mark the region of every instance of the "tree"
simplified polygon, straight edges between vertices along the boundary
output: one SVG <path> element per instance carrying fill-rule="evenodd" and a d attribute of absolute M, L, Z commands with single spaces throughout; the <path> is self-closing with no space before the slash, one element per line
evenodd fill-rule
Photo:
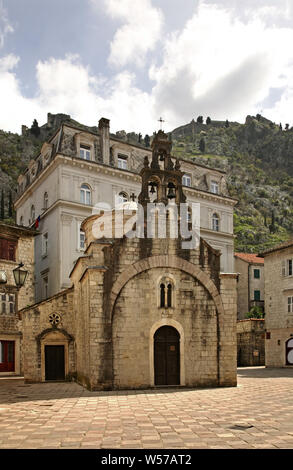
<path fill-rule="evenodd" d="M 229 123 L 228 118 L 225 123 L 225 127 L 228 128 L 229 127 Z"/>
<path fill-rule="evenodd" d="M 289 130 L 289 125 L 290 124 L 286 123 L 285 128 L 286 131 Z"/>
<path fill-rule="evenodd" d="M 31 133 L 36 137 L 38 137 L 40 133 L 40 129 L 38 123 L 36 119 L 34 119 L 33 123 L 30 130 L 31 130 Z"/>
<path fill-rule="evenodd" d="M 264 313 L 261 307 L 255 306 L 254 307 L 253 306 L 247 314 L 246 312 L 246 318 L 257 318 L 259 319 L 264 318 Z"/>
<path fill-rule="evenodd" d="M 3 221 L 5 217 L 5 212 L 4 208 L 5 206 L 4 195 L 4 191 L 2 188 L 1 197 L 0 213 L 0 217 Z"/>
<path fill-rule="evenodd" d="M 9 195 L 8 211 L 8 215 L 10 219 L 11 218 L 13 217 L 13 206 L 12 197 L 12 193 L 10 190 Z"/>
<path fill-rule="evenodd" d="M 205 142 L 204 138 L 201 138 L 199 144 L 199 149 L 203 154 L 205 151 Z"/>
<path fill-rule="evenodd" d="M 197 120 L 197 124 L 198 123 L 202 124 L 203 122 L 203 116 L 198 116 Z"/>
<path fill-rule="evenodd" d="M 209 117 L 206 118 L 206 123 L 207 125 L 211 124 L 211 118 Z"/>
<path fill-rule="evenodd" d="M 261 116 L 262 115 L 258 114 L 257 113 L 256 118 L 259 122 L 261 118 Z"/>
<path fill-rule="evenodd" d="M 141 143 L 142 138 L 142 134 L 140 132 L 138 135 L 138 143 Z"/>
<path fill-rule="evenodd" d="M 279 128 L 282 132 L 282 124 L 280 122 L 279 127 Z"/>
<path fill-rule="evenodd" d="M 146 134 L 144 138 L 144 142 L 146 147 L 149 147 L 150 145 L 150 138 L 148 134 Z"/>
<path fill-rule="evenodd" d="M 275 215 L 273 210 L 272 209 L 271 216 L 271 224 L 269 225 L 269 229 L 270 233 L 274 233 L 276 231 L 275 220 Z"/>

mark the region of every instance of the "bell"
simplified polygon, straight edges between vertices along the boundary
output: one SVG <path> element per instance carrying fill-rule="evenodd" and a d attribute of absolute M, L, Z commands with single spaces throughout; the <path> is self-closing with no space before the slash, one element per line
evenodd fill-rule
<path fill-rule="evenodd" d="M 156 192 L 155 186 L 156 188 L 156 183 L 152 182 L 150 182 L 149 184 L 150 188 L 151 186 L 150 193 L 153 194 Z"/>
<path fill-rule="evenodd" d="M 175 194 L 175 192 L 174 187 L 169 187 L 167 195 L 167 198 L 172 199 L 176 197 Z"/>

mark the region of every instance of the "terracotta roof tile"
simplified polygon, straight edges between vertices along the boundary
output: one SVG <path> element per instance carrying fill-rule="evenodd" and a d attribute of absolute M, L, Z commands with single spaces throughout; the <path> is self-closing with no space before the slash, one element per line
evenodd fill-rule
<path fill-rule="evenodd" d="M 258 264 L 264 264 L 264 258 L 259 257 L 257 254 L 247 253 L 234 253 L 235 256 L 249 263 Z"/>
<path fill-rule="evenodd" d="M 293 246 L 293 238 L 292 238 L 288 240 L 271 248 L 266 250 L 259 254 L 262 255 L 260 256 L 266 255 L 275 251 L 281 250 Z"/>

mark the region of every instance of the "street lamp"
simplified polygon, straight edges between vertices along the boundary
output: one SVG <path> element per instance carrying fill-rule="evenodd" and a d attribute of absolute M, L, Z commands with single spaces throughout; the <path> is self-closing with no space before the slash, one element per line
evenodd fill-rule
<path fill-rule="evenodd" d="M 24 284 L 28 273 L 28 271 L 20 269 L 21 268 L 25 265 L 22 263 L 20 263 L 18 267 L 13 270 L 13 274 L 16 286 L 19 290 Z"/>

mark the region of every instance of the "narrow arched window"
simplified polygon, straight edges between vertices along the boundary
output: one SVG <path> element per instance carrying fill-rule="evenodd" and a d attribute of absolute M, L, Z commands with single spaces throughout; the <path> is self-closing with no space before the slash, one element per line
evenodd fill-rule
<path fill-rule="evenodd" d="M 35 220 L 35 207 L 33 204 L 31 207 L 31 222 L 32 224 Z"/>
<path fill-rule="evenodd" d="M 217 231 L 219 231 L 219 224 L 220 220 L 218 215 L 215 212 L 212 217 L 212 230 Z"/>
<path fill-rule="evenodd" d="M 43 208 L 45 211 L 48 207 L 48 193 L 46 192 L 44 193 L 43 204 Z"/>
<path fill-rule="evenodd" d="M 84 204 L 90 205 L 91 203 L 91 191 L 90 187 L 86 184 L 82 184 L 80 190 L 80 201 L 83 205 Z"/>
<path fill-rule="evenodd" d="M 165 307 L 165 285 L 162 283 L 160 286 L 160 306 L 161 308 Z"/>
<path fill-rule="evenodd" d="M 169 283 L 167 287 L 167 307 L 172 307 L 172 285 Z"/>

